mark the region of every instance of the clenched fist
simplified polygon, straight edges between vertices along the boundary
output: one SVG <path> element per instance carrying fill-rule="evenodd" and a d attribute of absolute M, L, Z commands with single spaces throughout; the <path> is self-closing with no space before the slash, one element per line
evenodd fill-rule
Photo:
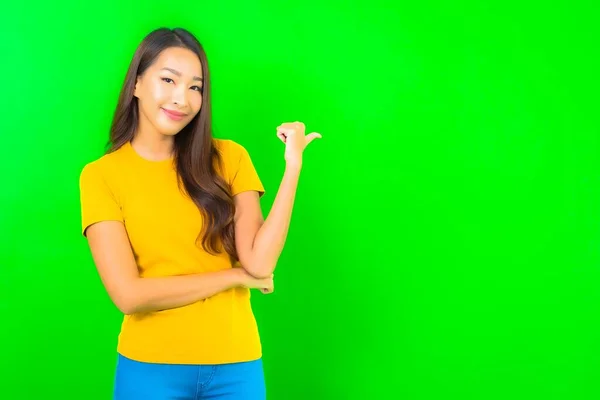
<path fill-rule="evenodd" d="M 302 155 L 305 149 L 314 139 L 321 138 L 321 134 L 314 132 L 307 135 L 305 133 L 305 125 L 302 123 L 297 121 L 290 123 L 284 123 L 277 127 L 277 135 L 282 142 L 286 144 L 284 158 L 289 165 L 300 167 L 302 164 Z"/>

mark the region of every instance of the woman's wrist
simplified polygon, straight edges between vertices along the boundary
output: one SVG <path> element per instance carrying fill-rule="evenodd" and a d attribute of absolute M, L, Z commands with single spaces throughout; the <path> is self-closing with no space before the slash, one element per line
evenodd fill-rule
<path fill-rule="evenodd" d="M 286 161 L 286 165 L 285 167 L 286 171 L 288 171 L 292 173 L 300 173 L 300 172 L 302 168 L 302 160 L 295 160 L 293 161 Z"/>

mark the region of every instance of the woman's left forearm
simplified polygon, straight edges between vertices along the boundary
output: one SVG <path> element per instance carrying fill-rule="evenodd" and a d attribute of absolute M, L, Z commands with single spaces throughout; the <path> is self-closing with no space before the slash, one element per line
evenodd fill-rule
<path fill-rule="evenodd" d="M 301 164 L 287 164 L 280 186 L 271 209 L 267 217 L 256 234 L 252 249 L 252 264 L 245 267 L 248 272 L 258 278 L 269 277 L 273 272 L 283 249 L 288 233 L 296 193 L 301 170 Z"/>

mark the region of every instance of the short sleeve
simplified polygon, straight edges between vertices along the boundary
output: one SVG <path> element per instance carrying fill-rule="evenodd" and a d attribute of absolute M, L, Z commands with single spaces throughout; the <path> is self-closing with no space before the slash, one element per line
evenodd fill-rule
<path fill-rule="evenodd" d="M 79 185 L 80 191 L 82 234 L 86 236 L 86 229 L 91 225 L 98 222 L 110 220 L 123 221 L 121 208 L 114 193 L 107 183 L 105 178 L 96 164 L 92 163 L 86 165 L 81 172 Z"/>
<path fill-rule="evenodd" d="M 237 151 L 233 154 L 237 154 L 236 161 L 233 166 L 233 172 L 231 181 L 232 195 L 235 196 L 235 195 L 245 191 L 255 191 L 259 192 L 259 196 L 263 195 L 265 191 L 256 169 L 247 150 L 242 146 L 236 143 L 235 144 Z"/>

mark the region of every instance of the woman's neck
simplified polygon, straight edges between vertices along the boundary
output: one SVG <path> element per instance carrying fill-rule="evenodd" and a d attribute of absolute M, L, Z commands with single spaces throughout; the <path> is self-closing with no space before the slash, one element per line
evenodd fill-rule
<path fill-rule="evenodd" d="M 151 134 L 146 131 L 139 130 L 135 134 L 131 142 L 131 144 L 134 149 L 140 156 L 153 161 L 160 161 L 172 158 L 174 145 L 174 137 L 160 134 L 158 133 Z"/>

